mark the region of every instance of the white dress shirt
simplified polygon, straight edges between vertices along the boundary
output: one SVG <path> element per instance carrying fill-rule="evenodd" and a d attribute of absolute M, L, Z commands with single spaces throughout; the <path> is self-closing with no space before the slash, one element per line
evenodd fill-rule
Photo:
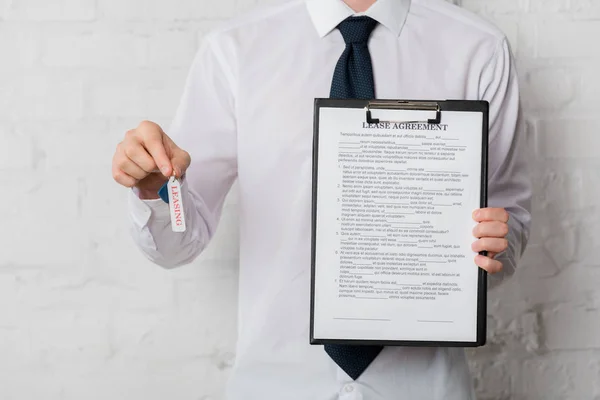
<path fill-rule="evenodd" d="M 129 204 L 133 237 L 141 250 L 153 261 L 167 269 L 189 263 L 206 247 L 217 226 L 225 197 L 236 178 L 239 184 L 240 242 L 238 337 L 235 362 L 226 393 L 231 400 L 397 400 L 473 400 L 473 387 L 463 348 L 386 347 L 357 381 L 352 381 L 327 355 L 322 346 L 309 345 L 311 182 L 314 97 L 328 97 L 334 68 L 346 45 L 335 26 L 354 12 L 340 0 L 289 1 L 234 20 L 207 35 L 193 63 L 178 112 L 168 133 L 193 159 L 182 188 L 188 230 L 183 234 L 171 232 L 168 207 L 162 200 L 141 201 L 132 189 Z M 489 206 L 506 208 L 510 213 L 509 249 L 502 255 L 505 271 L 489 280 L 493 286 L 512 273 L 528 238 L 530 187 L 524 168 L 522 132 L 518 129 L 519 109 L 518 84 L 509 45 L 502 32 L 473 14 L 440 0 L 379 0 L 365 13 L 379 22 L 369 41 L 377 98 L 444 99 L 484 99 L 490 101 L 489 170 Z"/>

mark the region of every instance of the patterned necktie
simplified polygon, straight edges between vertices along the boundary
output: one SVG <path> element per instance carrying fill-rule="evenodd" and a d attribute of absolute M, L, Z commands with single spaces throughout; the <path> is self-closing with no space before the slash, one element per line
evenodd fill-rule
<path fill-rule="evenodd" d="M 330 94 L 330 98 L 350 99 L 354 98 L 363 99 L 375 99 L 375 93 L 372 67 L 368 44 L 369 38 L 377 23 L 374 19 L 364 16 L 350 17 L 340 23 L 338 27 L 346 43 L 346 47 L 338 62 L 334 74 Z M 377 356 L 383 348 L 382 346 L 334 345 L 329 344 L 324 346 L 326 353 L 355 381 Z"/>
<path fill-rule="evenodd" d="M 344 51 L 339 59 L 334 72 L 330 94 L 330 98 L 353 99 L 351 98 L 364 99 L 374 99 L 375 93 L 372 67 L 368 44 L 369 37 L 376 26 L 378 22 L 368 17 L 363 16 L 359 17 L 350 17 L 343 21 L 337 26 L 345 41 L 346 46 Z"/>

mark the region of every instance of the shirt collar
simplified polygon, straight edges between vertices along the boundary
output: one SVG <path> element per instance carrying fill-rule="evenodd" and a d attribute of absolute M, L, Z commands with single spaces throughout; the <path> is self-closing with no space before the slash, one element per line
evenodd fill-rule
<path fill-rule="evenodd" d="M 363 13 L 356 13 L 342 0 L 306 0 L 308 10 L 314 25 L 320 37 L 324 37 L 329 33 L 336 28 L 338 24 L 349 16 L 358 15 L 366 15 L 374 19 L 394 33 L 397 36 L 399 36 L 409 11 L 411 0 L 377 0 L 368 10 Z"/>

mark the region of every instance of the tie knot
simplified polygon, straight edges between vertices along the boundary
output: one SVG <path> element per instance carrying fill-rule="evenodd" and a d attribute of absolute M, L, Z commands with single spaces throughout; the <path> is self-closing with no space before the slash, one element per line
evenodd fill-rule
<path fill-rule="evenodd" d="M 344 39 L 347 44 L 367 44 L 369 38 L 372 32 L 377 25 L 377 21 L 367 16 L 361 16 L 357 17 L 348 17 L 337 26 Z"/>

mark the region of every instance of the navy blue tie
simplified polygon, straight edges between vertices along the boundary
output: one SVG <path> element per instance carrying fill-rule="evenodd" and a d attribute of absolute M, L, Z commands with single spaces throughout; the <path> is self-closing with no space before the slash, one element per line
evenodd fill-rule
<path fill-rule="evenodd" d="M 369 17 L 363 16 L 359 17 L 350 17 L 340 23 L 338 28 L 344 39 L 346 46 L 336 66 L 332 82 L 330 94 L 330 98 L 350 99 L 354 98 L 361 99 L 375 99 L 375 92 L 371 59 L 368 47 L 368 39 L 378 22 Z"/>
<path fill-rule="evenodd" d="M 330 94 L 330 98 L 350 99 L 354 98 L 361 99 L 375 99 L 375 92 L 371 59 L 368 47 L 368 40 L 377 23 L 374 19 L 364 16 L 350 17 L 340 23 L 338 28 L 346 43 L 346 47 L 338 62 L 334 74 Z M 326 353 L 355 381 L 366 369 L 382 350 L 383 346 L 334 345 L 328 344 L 324 346 Z"/>

